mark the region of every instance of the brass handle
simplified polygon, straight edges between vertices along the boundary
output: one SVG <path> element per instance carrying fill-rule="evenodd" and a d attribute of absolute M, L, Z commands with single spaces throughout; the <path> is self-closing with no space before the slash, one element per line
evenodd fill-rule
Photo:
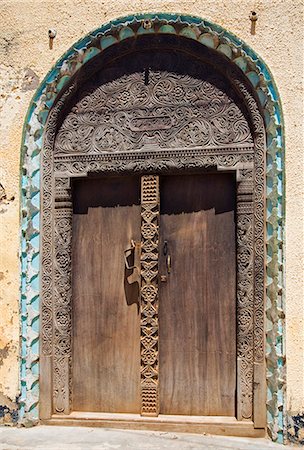
<path fill-rule="evenodd" d="M 168 254 L 166 259 L 167 273 L 170 274 L 171 270 L 171 256 Z"/>
<path fill-rule="evenodd" d="M 171 257 L 169 253 L 168 255 L 168 243 L 166 240 L 164 241 L 163 252 L 164 256 L 166 256 L 166 263 L 167 273 L 170 274 L 171 270 Z"/>

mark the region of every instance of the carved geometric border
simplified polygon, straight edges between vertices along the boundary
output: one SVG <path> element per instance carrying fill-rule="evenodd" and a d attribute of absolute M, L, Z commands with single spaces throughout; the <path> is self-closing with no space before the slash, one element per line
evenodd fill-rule
<path fill-rule="evenodd" d="M 159 250 L 159 224 L 160 208 L 159 179 L 159 175 L 143 175 L 141 178 L 141 240 L 142 244 L 141 253 L 141 332 L 140 336 L 141 358 L 141 415 L 146 416 L 158 416 L 159 412 L 159 344 L 158 293 L 158 272 Z"/>
<path fill-rule="evenodd" d="M 70 372 L 71 360 L 71 235 L 72 206 L 70 191 L 70 177 L 79 176 L 97 171 L 99 173 L 139 171 L 146 171 L 142 164 L 146 159 L 139 160 L 140 155 L 133 155 L 134 162 L 130 168 L 123 157 L 131 157 L 122 154 L 109 164 L 106 156 L 87 155 L 84 164 L 80 164 L 75 157 L 65 157 L 64 171 L 60 162 L 60 175 L 55 176 L 55 192 L 54 233 L 55 250 L 53 271 L 54 275 L 53 285 L 47 281 L 42 292 L 43 297 L 49 297 L 49 292 L 53 290 L 53 327 L 48 328 L 48 335 L 41 337 L 42 351 L 41 358 L 53 355 L 52 364 L 53 381 L 51 386 L 54 412 L 68 414 L 71 410 Z M 239 420 L 252 419 L 253 413 L 254 362 L 258 363 L 254 350 L 255 335 L 254 324 L 254 306 L 253 295 L 254 289 L 253 264 L 255 251 L 254 247 L 253 194 L 254 190 L 253 175 L 253 150 L 238 156 L 236 149 L 228 149 L 234 153 L 213 152 L 212 158 L 202 150 L 198 155 L 190 157 L 172 149 L 170 159 L 154 158 L 150 156 L 148 167 L 151 172 L 189 168 L 189 158 L 191 162 L 191 168 L 204 169 L 220 167 L 220 170 L 237 172 L 237 304 L 238 326 L 237 346 L 238 368 L 240 384 L 238 395 L 237 415 Z M 158 296 L 157 277 L 158 245 L 159 187 L 158 176 L 145 174 L 142 178 L 142 240 L 143 244 L 141 253 L 142 275 L 141 298 L 141 361 L 142 415 L 158 415 L 159 410 L 158 387 L 158 319 L 157 310 Z M 44 307 L 42 307 L 41 317 L 44 324 Z M 53 340 L 53 346 L 49 348 L 48 343 Z M 51 215 L 46 210 L 44 215 Z M 57 169 L 55 160 L 55 174 Z"/>
<path fill-rule="evenodd" d="M 266 177 L 267 175 L 266 210 L 267 235 L 266 240 L 267 261 L 266 336 L 266 350 L 268 399 L 267 403 L 268 423 L 268 430 L 274 440 L 282 442 L 284 433 L 284 364 L 283 343 L 284 321 L 282 295 L 283 275 L 282 269 L 283 185 L 283 166 L 282 117 L 278 94 L 271 75 L 265 63 L 245 44 L 233 35 L 216 25 L 198 18 L 171 14 L 151 14 L 131 16 L 114 21 L 105 25 L 80 41 L 68 51 L 44 80 L 33 99 L 25 123 L 22 150 L 22 201 L 21 286 L 21 321 L 22 343 L 20 417 L 38 418 L 39 385 L 38 344 L 39 335 L 40 255 L 40 158 L 46 122 L 53 104 L 58 99 L 71 78 L 85 63 L 108 47 L 136 34 L 157 33 L 173 33 L 198 42 L 222 54 L 242 70 L 256 92 L 266 131 L 267 156 Z M 255 264 L 255 275 L 259 281 L 263 275 L 261 247 L 264 249 L 264 242 L 255 237 L 258 246 L 255 250 L 260 255 Z M 262 191 L 258 189 L 255 204 L 257 208 L 262 208 Z M 255 308 L 259 308 L 260 291 L 255 289 Z M 264 150 L 264 136 L 257 136 L 258 147 L 263 144 Z M 43 168 L 46 177 L 50 168 L 45 164 Z M 258 228 L 264 227 L 266 223 L 255 222 Z M 264 329 L 257 329 L 258 334 L 263 337 Z M 261 354 L 256 348 L 256 356 L 261 359 Z M 255 173 L 255 177 L 262 178 L 261 174 Z M 258 152 L 256 158 L 262 157 Z M 44 269 L 46 261 L 41 265 Z"/>

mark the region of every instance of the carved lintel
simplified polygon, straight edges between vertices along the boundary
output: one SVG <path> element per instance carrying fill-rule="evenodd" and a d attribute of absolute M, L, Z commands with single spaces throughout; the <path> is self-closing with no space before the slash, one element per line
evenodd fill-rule
<path fill-rule="evenodd" d="M 157 416 L 159 413 L 159 378 L 158 355 L 158 339 L 159 335 L 158 328 L 158 262 L 159 252 L 158 248 L 159 238 L 159 177 L 155 175 L 147 175 L 142 176 L 141 189 L 141 237 L 142 241 L 141 262 L 141 393 L 142 397 L 141 414 L 144 416 Z"/>
<path fill-rule="evenodd" d="M 221 166 L 225 170 L 235 166 L 239 162 L 244 163 L 252 161 L 254 155 L 250 152 L 246 152 L 237 154 L 236 152 L 228 152 L 224 155 L 219 152 L 212 154 L 208 152 L 180 151 L 173 149 L 170 153 L 166 152 L 158 152 L 154 154 L 149 153 L 141 154 L 129 152 L 129 155 L 123 154 L 120 158 L 98 155 L 88 155 L 84 158 L 79 157 L 78 159 L 70 156 L 63 159 L 56 159 L 55 166 L 58 171 L 70 174 L 70 177 L 81 177 L 85 173 L 98 173 L 102 174 L 115 173 L 132 173 L 136 172 L 149 173 L 165 172 L 175 170 L 179 171 L 191 169 L 205 169 L 217 167 L 220 161 Z"/>
<path fill-rule="evenodd" d="M 208 64 L 193 64 L 193 59 L 185 55 L 181 58 L 160 52 L 158 56 L 158 70 L 151 68 L 149 72 L 149 84 L 145 83 L 142 75 L 143 63 L 136 53 L 129 55 L 128 63 L 133 67 L 132 73 L 126 72 L 123 64 L 117 66 L 113 81 L 101 72 L 98 77 L 91 77 L 84 87 L 83 94 L 66 115 L 58 130 L 54 147 L 54 156 L 81 152 L 89 154 L 112 153 L 140 149 L 150 142 L 164 148 L 174 148 L 182 146 L 190 148 L 199 144 L 206 147 L 213 147 L 229 145 L 253 145 L 252 134 L 246 117 L 234 97 L 234 93 L 226 79 Z M 184 68 L 191 67 L 192 77 L 185 73 Z"/>

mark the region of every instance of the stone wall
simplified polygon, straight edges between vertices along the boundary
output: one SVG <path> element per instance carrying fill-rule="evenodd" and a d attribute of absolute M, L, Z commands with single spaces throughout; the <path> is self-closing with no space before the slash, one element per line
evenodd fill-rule
<path fill-rule="evenodd" d="M 54 63 L 75 41 L 103 23 L 119 16 L 148 11 L 176 12 L 177 5 L 174 1 L 146 0 L 114 0 L 110 2 L 87 0 L 31 0 L 2 0 L 0 7 L 0 182 L 0 393 L 0 420 L 9 420 L 8 410 L 13 418 L 19 391 L 19 258 L 19 162 L 22 128 L 27 108 L 35 89 Z M 303 322 L 304 316 L 303 245 L 303 104 L 301 94 L 303 90 L 302 32 L 303 20 L 303 2 L 288 0 L 181 0 L 178 4 L 179 11 L 186 14 L 195 14 L 219 24 L 242 39 L 256 51 L 267 63 L 276 82 L 281 97 L 285 122 L 286 154 L 286 225 L 285 230 L 286 318 L 287 392 L 287 408 L 290 414 L 289 425 L 290 438 L 296 440 L 303 423 L 304 401 L 303 369 L 304 365 L 304 343 Z M 255 34 L 251 34 L 250 12 L 254 9 L 258 15 Z M 54 28 L 58 31 L 51 50 L 49 47 L 48 28 Z"/>

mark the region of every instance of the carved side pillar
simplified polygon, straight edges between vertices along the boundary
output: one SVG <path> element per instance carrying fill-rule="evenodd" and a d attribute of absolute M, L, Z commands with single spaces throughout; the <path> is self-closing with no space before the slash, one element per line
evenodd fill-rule
<path fill-rule="evenodd" d="M 253 186 L 252 169 L 240 169 L 237 174 L 237 276 L 238 280 L 237 285 L 237 368 L 238 373 L 237 414 L 238 420 L 247 419 L 252 419 L 253 386 L 253 361 L 254 357 L 253 338 L 254 325 L 253 290 L 253 267 L 254 249 L 253 244 L 254 240 L 253 219 Z"/>
<path fill-rule="evenodd" d="M 71 252 L 72 230 L 72 205 L 70 187 L 68 178 L 56 178 L 55 183 L 55 202 L 54 265 L 54 296 L 53 311 L 54 329 L 53 352 L 53 409 L 54 413 L 61 413 L 68 414 L 70 411 L 70 384 L 71 362 Z"/>
<path fill-rule="evenodd" d="M 158 340 L 159 336 L 158 329 L 158 254 L 159 232 L 159 177 L 154 175 L 142 176 L 141 187 L 141 238 L 142 242 L 141 259 L 141 365 L 141 391 L 142 399 L 141 414 L 145 416 L 157 416 L 159 413 L 159 377 L 158 354 Z"/>
<path fill-rule="evenodd" d="M 255 234 L 254 241 L 254 403 L 254 426 L 257 428 L 264 428 L 266 423 L 266 378 L 265 353 L 265 328 L 264 324 L 265 306 L 264 299 L 266 298 L 265 275 L 264 269 L 265 263 L 265 220 L 264 216 L 265 204 L 265 188 L 266 184 L 265 175 L 265 150 L 266 146 L 263 120 L 260 115 L 256 121 L 255 160 L 256 167 L 254 179 L 254 230 Z"/>

